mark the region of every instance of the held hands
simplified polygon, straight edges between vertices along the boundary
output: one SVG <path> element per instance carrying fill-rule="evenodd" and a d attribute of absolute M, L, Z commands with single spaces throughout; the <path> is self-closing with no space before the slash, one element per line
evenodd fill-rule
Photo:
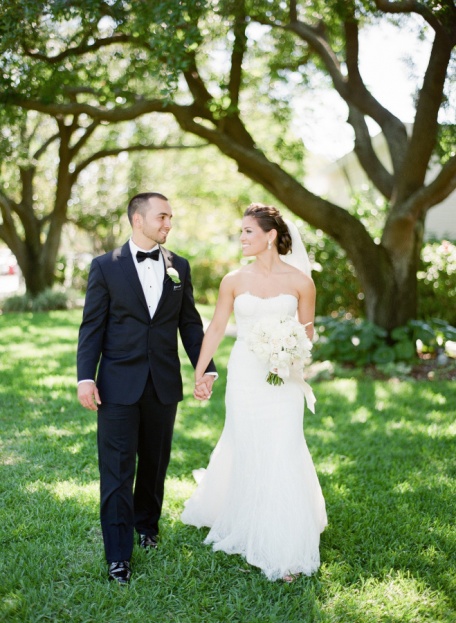
<path fill-rule="evenodd" d="M 79 384 L 77 389 L 78 395 L 78 399 L 81 405 L 86 408 L 93 411 L 97 411 L 98 408 L 97 405 L 101 404 L 99 393 L 95 383 L 91 381 L 85 381 L 80 383 Z"/>
<path fill-rule="evenodd" d="M 195 381 L 194 397 L 200 401 L 207 400 L 211 397 L 212 393 L 212 387 L 215 379 L 214 375 L 206 374 L 201 377 Z"/>

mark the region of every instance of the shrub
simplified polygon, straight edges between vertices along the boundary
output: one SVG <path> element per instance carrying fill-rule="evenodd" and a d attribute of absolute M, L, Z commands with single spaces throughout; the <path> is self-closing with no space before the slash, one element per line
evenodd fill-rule
<path fill-rule="evenodd" d="M 342 248 L 332 239 L 319 230 L 312 232 L 307 230 L 302 233 L 313 267 L 312 276 L 317 290 L 316 313 L 320 316 L 328 316 L 335 312 L 339 315 L 348 314 L 358 317 L 364 316 L 364 295 L 361 290 L 352 265 Z"/>
<path fill-rule="evenodd" d="M 410 362 L 417 358 L 417 344 L 420 352 L 435 355 L 439 350 L 444 348 L 445 341 L 456 341 L 456 328 L 441 320 L 437 319 L 427 322 L 416 320 L 409 321 L 405 326 L 394 329 L 390 334 L 385 330 L 364 319 L 333 317 L 316 317 L 317 338 L 313 350 L 313 360 L 318 361 L 329 360 L 344 363 L 349 363 L 359 366 L 369 364 L 384 365 L 395 362 Z"/>
<path fill-rule="evenodd" d="M 207 253 L 200 253 L 202 254 L 189 259 L 191 267 L 192 281 L 194 289 L 194 296 L 196 301 L 201 304 L 205 304 L 214 305 L 217 299 L 220 283 L 225 274 L 229 272 L 239 265 L 238 259 L 222 258 L 217 258 L 213 257 Z"/>
<path fill-rule="evenodd" d="M 66 292 L 49 289 L 46 289 L 35 297 L 33 297 L 29 294 L 17 295 L 7 298 L 3 304 L 3 313 L 14 312 L 18 312 L 33 311 L 31 312 L 58 310 L 64 310 L 70 308 L 70 303 Z"/>
<path fill-rule="evenodd" d="M 57 260 L 55 274 L 55 283 L 61 287 L 66 289 L 70 288 L 76 291 L 82 292 L 86 290 L 90 265 L 93 258 L 92 254 L 88 253 L 79 253 L 70 257 L 63 255 Z"/>
<path fill-rule="evenodd" d="M 456 299 L 456 245 L 446 240 L 439 242 L 430 242 L 425 245 L 422 252 L 419 270 L 417 274 L 418 280 L 419 309 L 418 316 L 423 319 L 440 318 L 452 325 L 456 325 L 456 307 L 454 303 Z"/>

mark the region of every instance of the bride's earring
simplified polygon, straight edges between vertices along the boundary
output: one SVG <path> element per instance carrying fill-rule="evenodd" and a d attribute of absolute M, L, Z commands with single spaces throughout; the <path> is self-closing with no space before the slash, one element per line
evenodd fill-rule
<path fill-rule="evenodd" d="M 272 246 L 272 243 L 269 239 L 267 245 L 268 250 L 271 250 Z"/>

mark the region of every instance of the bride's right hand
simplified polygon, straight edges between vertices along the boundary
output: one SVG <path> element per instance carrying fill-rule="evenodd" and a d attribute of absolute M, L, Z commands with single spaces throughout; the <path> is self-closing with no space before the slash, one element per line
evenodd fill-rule
<path fill-rule="evenodd" d="M 195 386 L 193 395 L 197 399 L 202 401 L 207 400 L 211 397 L 212 393 L 212 387 L 213 379 L 211 383 L 211 381 L 204 377 L 201 377 L 195 381 Z"/>

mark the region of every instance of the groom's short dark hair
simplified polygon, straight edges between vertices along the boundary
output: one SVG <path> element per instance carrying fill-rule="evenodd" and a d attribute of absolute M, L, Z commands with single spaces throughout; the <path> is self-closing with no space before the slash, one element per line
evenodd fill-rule
<path fill-rule="evenodd" d="M 137 212 L 144 214 L 145 209 L 149 200 L 153 198 L 158 198 L 165 201 L 168 201 L 167 197 L 160 193 L 156 192 L 148 192 L 144 193 L 140 193 L 134 196 L 130 201 L 127 210 L 128 218 L 131 225 L 133 215 Z"/>

